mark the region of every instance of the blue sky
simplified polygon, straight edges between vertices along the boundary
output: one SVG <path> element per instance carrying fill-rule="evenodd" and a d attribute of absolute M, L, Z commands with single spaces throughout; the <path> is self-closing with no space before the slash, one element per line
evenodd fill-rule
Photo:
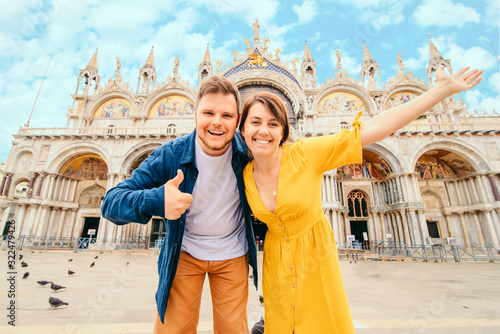
<path fill-rule="evenodd" d="M 244 51 L 243 39 L 253 39 L 252 22 L 259 19 L 261 43 L 266 36 L 270 38 L 270 50 L 280 48 L 282 61 L 302 60 L 305 38 L 317 64 L 318 82 L 323 83 L 334 75 L 336 61 L 335 50 L 339 50 L 342 56 L 343 70 L 347 70 L 351 76 L 359 76 L 364 39 L 374 59 L 380 64 L 382 82 L 397 74 L 396 57 L 400 49 L 405 68 L 427 82 L 425 70 L 428 64 L 428 39 L 429 35 L 444 58 L 449 59 L 455 72 L 467 65 L 485 70 L 484 80 L 478 87 L 462 95 L 471 110 L 500 110 L 500 67 L 499 52 L 500 0 L 308 0 L 290 1 L 258 0 L 249 1 L 237 0 L 147 1 L 125 0 L 92 1 L 64 0 L 3 1 L 0 7 L 0 133 L 0 162 L 6 163 L 12 145 L 13 135 L 29 119 L 37 93 L 51 56 L 53 57 L 30 123 L 31 127 L 64 127 L 66 123 L 66 111 L 73 105 L 71 96 L 76 90 L 79 69 L 84 69 L 98 46 L 99 73 L 103 84 L 115 74 L 117 56 L 123 65 L 121 71 L 122 77 L 135 91 L 139 72 L 154 44 L 157 83 L 163 81 L 173 72 L 175 54 L 180 58 L 179 74 L 196 87 L 198 67 L 209 42 L 212 64 L 220 59 L 223 63 L 232 64 L 232 50 Z"/>

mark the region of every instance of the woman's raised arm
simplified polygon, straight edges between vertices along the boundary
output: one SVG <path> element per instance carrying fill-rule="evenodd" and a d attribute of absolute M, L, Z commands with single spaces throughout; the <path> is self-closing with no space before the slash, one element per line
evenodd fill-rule
<path fill-rule="evenodd" d="M 475 87 L 482 79 L 481 75 L 483 72 L 476 69 L 469 71 L 469 67 L 465 67 L 454 75 L 444 72 L 444 66 L 441 65 L 436 73 L 437 84 L 426 92 L 414 99 L 408 102 L 387 110 L 377 115 L 364 124 L 360 129 L 361 141 L 363 147 L 383 139 L 392 133 L 407 125 L 441 101 L 450 96 Z"/>

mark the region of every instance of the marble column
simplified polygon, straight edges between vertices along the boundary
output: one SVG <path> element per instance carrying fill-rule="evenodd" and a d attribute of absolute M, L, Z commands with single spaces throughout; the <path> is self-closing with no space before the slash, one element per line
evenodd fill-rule
<path fill-rule="evenodd" d="M 402 222 L 403 230 L 404 234 L 404 238 L 407 244 L 410 245 L 412 244 L 412 239 L 410 235 L 408 223 L 405 209 L 401 209 L 399 212 Z"/>
<path fill-rule="evenodd" d="M 443 214 L 448 231 L 448 235 L 447 237 L 455 238 L 455 235 L 452 226 L 451 221 L 451 217 L 447 214 Z"/>
<path fill-rule="evenodd" d="M 43 236 L 42 233 L 44 230 L 47 223 L 47 215 L 49 211 L 49 206 L 45 205 L 40 206 L 42 207 L 40 218 L 38 221 L 37 220 L 33 226 L 33 228 L 34 228 L 30 234 L 37 236 Z"/>
<path fill-rule="evenodd" d="M 11 183 L 12 181 L 13 174 L 11 173 L 6 173 L 7 177 L 6 185 L 5 185 L 4 189 L 3 196 L 8 197 L 9 192 Z"/>
<path fill-rule="evenodd" d="M 48 221 L 45 222 L 43 230 L 41 236 L 52 236 L 52 231 L 53 227 L 56 222 L 55 221 L 56 208 L 54 207 L 50 207 L 50 213 Z"/>
<path fill-rule="evenodd" d="M 63 237 L 62 232 L 63 232 L 63 228 L 66 223 L 65 218 L 66 220 L 66 215 L 68 208 L 63 208 L 62 207 L 61 212 L 59 219 L 59 222 L 56 230 L 54 236 L 59 238 L 62 237 Z"/>
<path fill-rule="evenodd" d="M 483 229 L 480 220 L 479 220 L 477 212 L 473 211 L 475 212 L 471 212 L 471 217 L 476 231 L 479 239 L 479 243 L 481 244 L 485 244 L 486 242 L 484 236 Z"/>
<path fill-rule="evenodd" d="M 345 234 L 344 224 L 342 218 L 342 214 L 340 210 L 337 210 L 336 213 L 337 218 L 338 234 L 337 242 L 340 244 L 346 243 L 345 242 L 345 238 L 346 232 Z"/>
<path fill-rule="evenodd" d="M 458 213 L 461 225 L 462 225 L 462 228 L 465 241 L 466 244 L 471 244 L 470 234 L 469 231 L 467 223 L 464 216 L 464 213 L 460 212 L 461 213 Z"/>
<path fill-rule="evenodd" d="M 6 185 L 7 177 L 8 176 L 4 175 L 2 177 L 2 181 L 0 187 L 0 196 L 3 196 L 5 185 Z"/>
<path fill-rule="evenodd" d="M 486 227 L 487 227 L 488 233 L 485 235 L 489 236 L 485 243 L 496 245 L 500 244 L 499 243 L 498 234 L 496 229 L 494 225 L 494 222 L 491 215 L 492 210 L 488 210 L 483 212 L 486 222 L 482 225 Z"/>
<path fill-rule="evenodd" d="M 14 219 L 16 224 L 14 234 L 15 236 L 19 236 L 22 228 L 25 223 L 24 220 L 25 222 L 26 207 L 27 205 L 23 203 L 17 205 L 16 213 Z"/>
<path fill-rule="evenodd" d="M 45 177 L 46 177 L 46 173 L 40 173 L 40 176 L 36 193 L 35 192 L 35 197 L 39 198 L 41 196 L 41 192 Z"/>
<path fill-rule="evenodd" d="M 425 244 L 425 240 L 427 240 L 429 236 L 427 225 L 425 217 L 424 210 L 420 209 L 417 210 L 417 215 L 419 223 L 421 233 L 422 237 L 423 244 Z"/>

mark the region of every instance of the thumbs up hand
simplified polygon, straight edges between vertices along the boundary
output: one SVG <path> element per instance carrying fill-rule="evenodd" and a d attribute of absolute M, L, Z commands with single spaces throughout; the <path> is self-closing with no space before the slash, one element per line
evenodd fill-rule
<path fill-rule="evenodd" d="M 193 199 L 192 195 L 187 193 L 182 192 L 178 189 L 184 178 L 183 172 L 179 169 L 176 176 L 172 179 L 167 182 L 164 187 L 165 195 L 165 218 L 173 220 L 174 219 L 178 219 L 190 206 Z"/>

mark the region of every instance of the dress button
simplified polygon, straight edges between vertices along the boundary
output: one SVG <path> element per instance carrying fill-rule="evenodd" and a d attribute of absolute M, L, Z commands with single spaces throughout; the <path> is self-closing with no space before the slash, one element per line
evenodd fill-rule
<path fill-rule="evenodd" d="M 284 236 L 284 239 L 286 239 L 286 236 Z"/>
<path fill-rule="evenodd" d="M 284 225 L 280 224 L 278 225 L 281 227 Z"/>
<path fill-rule="evenodd" d="M 286 250 L 289 250 L 289 247 L 286 247 Z"/>
<path fill-rule="evenodd" d="M 285 230 L 282 230 L 283 233 L 285 233 Z"/>
<path fill-rule="evenodd" d="M 291 307 L 294 308 L 294 304 L 292 304 Z"/>
<path fill-rule="evenodd" d="M 294 269 L 293 268 L 293 266 L 290 266 L 290 270 Z"/>
<path fill-rule="evenodd" d="M 292 288 L 295 288 L 295 284 L 292 284 Z"/>

